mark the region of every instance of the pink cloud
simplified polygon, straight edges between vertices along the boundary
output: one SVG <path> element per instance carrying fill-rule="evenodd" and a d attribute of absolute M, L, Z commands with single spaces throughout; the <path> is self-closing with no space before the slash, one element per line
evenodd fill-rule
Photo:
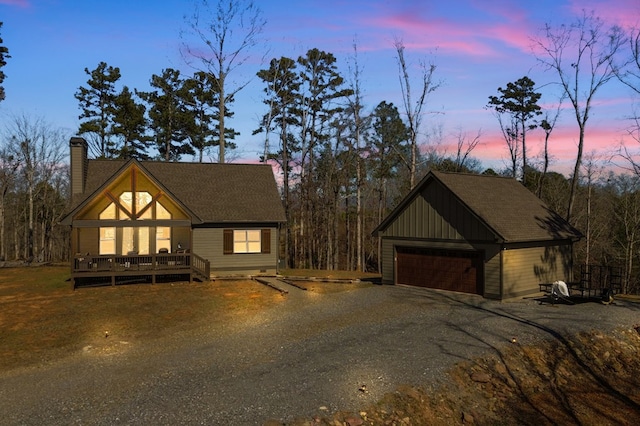
<path fill-rule="evenodd" d="M 640 23 L 640 3 L 636 0 L 569 0 L 569 10 L 577 16 L 581 16 L 584 11 L 588 13 L 593 11 L 596 17 L 603 19 L 606 23 L 611 24 L 620 25 L 624 27 L 633 26 L 637 27 Z"/>
<path fill-rule="evenodd" d="M 478 35 L 484 33 L 469 26 L 462 27 L 458 24 L 443 19 L 433 20 L 426 20 L 414 15 L 392 15 L 390 16 L 381 16 L 368 19 L 365 25 L 379 29 L 386 29 L 389 33 L 400 32 L 397 36 L 403 40 L 407 49 L 437 49 L 446 54 L 453 54 L 458 53 L 477 56 L 494 56 L 498 53 L 487 43 L 483 43 Z"/>
<path fill-rule="evenodd" d="M 551 170 L 568 175 L 571 171 L 577 155 L 578 135 L 577 125 L 569 121 L 558 125 L 551 135 L 549 142 L 549 153 L 552 159 Z M 585 138 L 584 153 L 597 152 L 604 161 L 614 157 L 621 143 L 633 149 L 640 148 L 640 144 L 631 137 L 624 129 L 598 125 L 587 126 Z M 507 167 L 510 160 L 508 149 L 502 134 L 499 129 L 491 129 L 482 131 L 480 143 L 471 154 L 472 157 L 479 159 L 484 167 L 493 167 L 496 163 Z M 544 134 L 540 129 L 528 132 L 527 145 L 528 157 L 530 161 L 534 161 L 542 153 L 544 145 Z M 455 155 L 457 147 L 457 136 L 453 134 L 448 136 L 439 147 L 441 151 L 447 155 Z"/>
<path fill-rule="evenodd" d="M 414 11 L 379 13 L 375 16 L 360 17 L 360 24 L 375 31 L 383 30 L 391 33 L 396 32 L 406 43 L 406 48 L 431 49 L 437 48 L 445 54 L 459 54 L 495 58 L 504 54 L 500 51 L 500 45 L 510 46 L 528 54 L 531 50 L 531 41 L 530 37 L 534 30 L 535 25 L 528 21 L 525 13 L 517 8 L 509 7 L 502 8 L 494 6 L 490 7 L 483 2 L 478 4 L 477 8 L 482 14 L 489 15 L 487 19 L 459 22 L 446 18 L 429 19 Z"/>

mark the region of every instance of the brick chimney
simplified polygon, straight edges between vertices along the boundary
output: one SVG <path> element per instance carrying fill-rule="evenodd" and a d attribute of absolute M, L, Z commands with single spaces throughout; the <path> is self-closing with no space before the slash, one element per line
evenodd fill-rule
<path fill-rule="evenodd" d="M 81 137 L 71 137 L 69 142 L 70 148 L 70 184 L 71 196 L 84 193 L 88 161 L 88 145 L 85 139 Z"/>

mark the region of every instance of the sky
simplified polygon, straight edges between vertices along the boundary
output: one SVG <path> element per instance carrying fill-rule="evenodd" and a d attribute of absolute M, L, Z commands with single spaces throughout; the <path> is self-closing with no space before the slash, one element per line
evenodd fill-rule
<path fill-rule="evenodd" d="M 232 156 L 234 162 L 256 162 L 262 149 L 263 135 L 251 136 L 265 110 L 261 81 L 255 75 L 258 70 L 268 67 L 268 59 L 284 56 L 296 59 L 314 47 L 335 54 L 342 74 L 348 77 L 348 64 L 357 45 L 364 104 L 369 111 L 382 101 L 403 105 L 394 41 L 402 40 L 414 87 L 419 87 L 420 61 L 437 65 L 435 77 L 442 85 L 427 98 L 421 131 L 421 141 L 435 145 L 442 154 L 454 154 L 459 134 L 473 139 L 480 131 L 480 142 L 471 155 L 481 161 L 484 167 L 503 168 L 509 163 L 509 155 L 496 118 L 486 107 L 490 95 L 498 95 L 497 89 L 526 75 L 530 77 L 543 95 L 539 104 L 553 110 L 558 102 L 557 75 L 541 67 L 532 50 L 533 39 L 540 36 L 544 25 L 570 24 L 585 11 L 591 11 L 611 25 L 636 26 L 640 25 L 640 0 L 328 0 L 256 0 L 265 17 L 264 44 L 233 76 L 236 82 L 250 81 L 231 107 L 236 114 L 229 125 L 241 133 L 236 139 L 238 150 Z M 88 79 L 84 69 L 94 70 L 101 61 L 121 69 L 120 85 L 147 91 L 152 74 L 160 75 L 165 68 L 176 68 L 186 75 L 194 73 L 180 55 L 181 31 L 187 28 L 183 17 L 194 12 L 191 0 L 0 0 L 0 35 L 11 56 L 4 68 L 6 99 L 0 103 L 0 126 L 14 115 L 38 117 L 72 135 L 78 130 L 80 109 L 74 94 Z M 595 152 L 602 156 L 624 143 L 633 148 L 638 144 L 628 137 L 629 119 L 638 101 L 628 89 L 614 80 L 597 93 L 587 128 L 585 153 Z M 565 102 L 551 141 L 552 169 L 567 174 L 575 160 L 578 129 L 572 108 Z M 541 154 L 544 132 L 537 130 L 528 135 L 529 159 Z"/>

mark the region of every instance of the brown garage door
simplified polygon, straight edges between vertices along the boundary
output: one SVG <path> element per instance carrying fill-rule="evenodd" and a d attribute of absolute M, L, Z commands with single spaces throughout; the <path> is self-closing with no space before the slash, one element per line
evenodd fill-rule
<path fill-rule="evenodd" d="M 397 283 L 461 292 L 477 294 L 482 294 L 482 264 L 480 256 L 477 252 L 433 250 L 404 247 L 397 247 L 397 261 L 396 265 Z"/>

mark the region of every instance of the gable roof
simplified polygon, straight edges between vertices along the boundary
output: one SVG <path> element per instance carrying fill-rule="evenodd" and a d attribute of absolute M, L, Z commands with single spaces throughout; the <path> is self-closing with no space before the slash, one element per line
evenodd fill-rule
<path fill-rule="evenodd" d="M 106 184 L 112 181 L 131 164 L 137 164 L 139 168 L 187 209 L 193 216 L 196 223 L 236 223 L 267 222 L 274 223 L 286 221 L 284 210 L 277 187 L 271 166 L 260 164 L 232 164 L 140 161 L 132 160 L 88 160 L 84 193 L 74 196 L 69 215 L 73 215 L 80 207 L 97 195 Z"/>
<path fill-rule="evenodd" d="M 517 242 L 559 240 L 577 240 L 582 238 L 582 234 L 551 209 L 541 200 L 515 179 L 495 176 L 430 171 L 422 180 L 383 221 L 376 229 L 374 233 L 384 230 L 426 186 L 436 181 L 446 188 L 474 215 L 490 229 L 502 242 Z"/>

